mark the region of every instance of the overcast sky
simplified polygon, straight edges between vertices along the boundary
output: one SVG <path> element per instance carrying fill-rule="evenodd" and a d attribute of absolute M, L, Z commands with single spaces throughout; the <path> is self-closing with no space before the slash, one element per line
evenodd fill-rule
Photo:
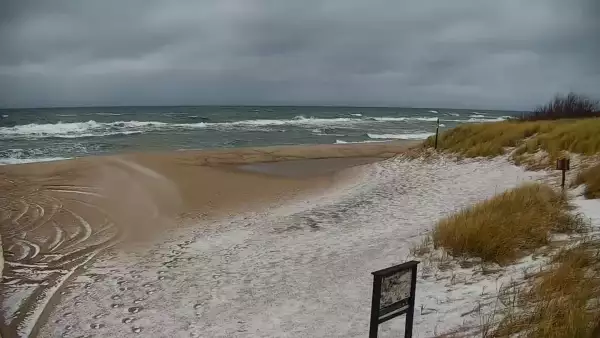
<path fill-rule="evenodd" d="M 600 0 L 389 0 L 104 0 L 0 0 L 0 107 L 116 105 L 263 104 L 305 104 L 524 109 L 547 100 L 557 92 L 576 91 L 600 98 Z"/>

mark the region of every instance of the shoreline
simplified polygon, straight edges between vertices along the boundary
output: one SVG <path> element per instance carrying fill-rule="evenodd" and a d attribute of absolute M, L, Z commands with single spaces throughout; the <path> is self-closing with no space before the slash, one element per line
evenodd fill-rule
<path fill-rule="evenodd" d="M 306 145 L 257 147 L 156 152 L 147 152 L 92 156 L 47 162 L 22 163 L 0 166 L 0 197 L 7 201 L 13 196 L 53 186 L 85 187 L 93 189 L 117 189 L 130 183 L 131 176 L 135 176 L 133 182 L 150 195 L 160 195 L 161 189 L 170 190 L 171 198 L 177 197 L 182 200 L 182 213 L 205 212 L 209 209 L 223 209 L 228 204 L 234 207 L 247 200 L 256 201 L 256 196 L 246 195 L 252 192 L 262 197 L 282 194 L 288 191 L 295 192 L 316 186 L 327 184 L 337 172 L 349 167 L 366 164 L 407 152 L 421 142 L 405 141 L 395 141 L 375 144 Z M 162 204 L 160 196 L 153 196 L 158 204 Z M 161 187 L 153 187 L 159 177 Z M 273 200 L 281 198 L 276 195 Z M 229 193 L 238 190 L 234 195 Z"/>
<path fill-rule="evenodd" d="M 242 164 L 258 162 L 276 162 L 284 160 L 357 157 L 375 157 L 388 158 L 426 141 L 419 138 L 419 140 L 396 140 L 361 143 L 316 144 L 275 145 L 271 146 L 227 147 L 192 149 L 155 150 L 100 154 L 93 154 L 77 157 L 45 157 L 20 159 L 18 163 L 0 163 L 0 173 L 11 167 L 18 166 L 22 167 L 47 163 L 54 164 L 63 162 L 116 157 L 127 157 L 140 158 L 154 157 L 177 158 L 182 154 L 192 156 L 196 155 L 200 159 L 204 159 L 203 165 L 228 164 Z M 307 150 L 316 151 L 315 155 L 311 154 Z"/>

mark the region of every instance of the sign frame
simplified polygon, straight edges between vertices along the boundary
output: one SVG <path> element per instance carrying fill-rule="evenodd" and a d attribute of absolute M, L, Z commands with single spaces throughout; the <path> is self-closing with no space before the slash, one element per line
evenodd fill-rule
<path fill-rule="evenodd" d="M 371 273 L 374 277 L 373 286 L 371 314 L 370 321 L 369 338 L 377 338 L 379 324 L 387 321 L 401 315 L 406 314 L 405 329 L 405 338 L 411 338 L 412 334 L 416 288 L 417 266 L 420 262 L 415 260 L 373 272 Z M 410 293 L 408 297 L 399 300 L 381 309 L 382 286 L 383 280 L 387 277 L 393 276 L 398 274 L 402 276 L 405 274 L 410 274 Z"/>

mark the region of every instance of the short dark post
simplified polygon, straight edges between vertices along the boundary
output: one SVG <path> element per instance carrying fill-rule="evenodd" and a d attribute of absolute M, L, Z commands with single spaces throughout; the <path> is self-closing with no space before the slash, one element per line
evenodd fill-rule
<path fill-rule="evenodd" d="M 437 149 L 438 143 L 439 126 L 439 121 L 440 123 L 439 117 L 437 120 L 437 124 L 435 138 L 435 149 Z"/>
<path fill-rule="evenodd" d="M 378 338 L 378 328 L 379 312 L 372 310 L 371 313 L 370 323 L 369 338 Z M 372 302 L 372 309 L 379 309 L 380 305 L 381 284 L 381 280 L 374 283 L 373 287 Z"/>
<path fill-rule="evenodd" d="M 570 170 L 570 159 L 566 158 L 562 158 L 557 160 L 557 164 L 556 169 L 562 171 L 561 187 L 564 192 L 566 177 L 566 171 Z"/>
<path fill-rule="evenodd" d="M 412 280 L 410 293 L 412 295 L 409 301 L 409 309 L 406 314 L 405 327 L 405 338 L 412 338 L 413 324 L 414 312 L 415 298 L 416 290 L 417 268 L 412 269 L 411 282 Z"/>

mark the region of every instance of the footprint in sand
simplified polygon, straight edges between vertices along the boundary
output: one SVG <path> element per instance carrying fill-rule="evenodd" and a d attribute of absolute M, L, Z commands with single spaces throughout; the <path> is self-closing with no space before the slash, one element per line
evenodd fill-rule
<path fill-rule="evenodd" d="M 142 298 L 138 298 L 133 301 L 134 304 L 138 304 L 142 302 L 144 299 Z"/>
<path fill-rule="evenodd" d="M 123 307 L 123 304 L 117 303 L 115 303 L 110 306 L 113 308 L 119 308 Z"/>
<path fill-rule="evenodd" d="M 106 313 L 99 313 L 101 314 L 97 314 L 92 317 L 94 319 L 99 319 L 104 317 L 105 315 L 106 317 Z"/>
<path fill-rule="evenodd" d="M 110 298 L 113 300 L 119 300 L 122 298 L 118 295 L 114 295 Z"/>
<path fill-rule="evenodd" d="M 130 307 L 128 310 L 128 312 L 134 314 L 140 312 L 143 308 L 139 306 L 134 306 L 136 307 Z"/>
<path fill-rule="evenodd" d="M 140 327 L 132 327 L 132 332 L 136 333 L 140 333 L 142 330 L 142 328 Z"/>
<path fill-rule="evenodd" d="M 106 326 L 104 325 L 106 324 L 98 323 L 92 323 L 91 325 L 90 323 L 90 328 L 95 329 L 100 329 Z"/>
<path fill-rule="evenodd" d="M 127 324 L 129 324 L 133 322 L 134 320 L 134 318 L 127 317 L 122 319 L 122 323 Z"/>

